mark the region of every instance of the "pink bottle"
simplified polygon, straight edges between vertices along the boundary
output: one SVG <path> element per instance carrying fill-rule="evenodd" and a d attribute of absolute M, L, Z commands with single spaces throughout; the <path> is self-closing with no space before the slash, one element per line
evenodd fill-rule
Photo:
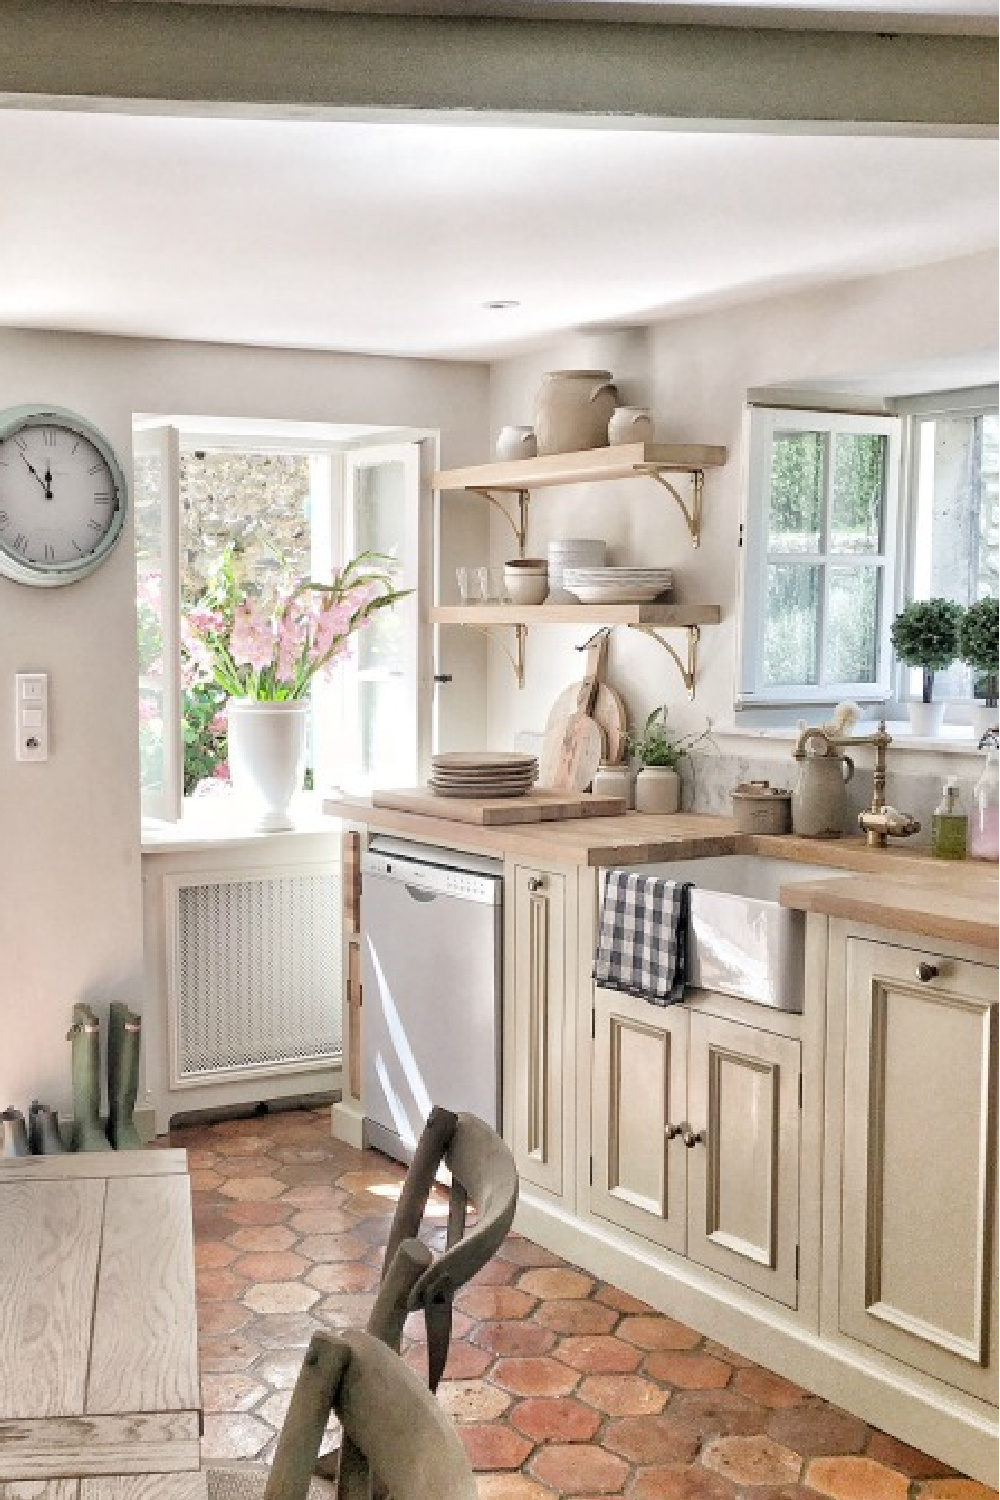
<path fill-rule="evenodd" d="M 973 805 L 969 821 L 968 850 L 970 856 L 975 858 L 997 860 L 1000 855 L 1000 769 L 998 765 L 998 749 L 990 747 L 987 752 L 986 764 L 973 792 Z"/>

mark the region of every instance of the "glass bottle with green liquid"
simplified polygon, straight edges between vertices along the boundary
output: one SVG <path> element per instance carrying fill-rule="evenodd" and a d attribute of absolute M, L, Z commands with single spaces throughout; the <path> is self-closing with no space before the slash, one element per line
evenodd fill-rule
<path fill-rule="evenodd" d="M 968 850 L 968 816 L 960 804 L 957 778 L 949 777 L 944 783 L 941 801 L 934 812 L 932 823 L 932 855 L 938 858 L 953 860 L 966 859 Z"/>

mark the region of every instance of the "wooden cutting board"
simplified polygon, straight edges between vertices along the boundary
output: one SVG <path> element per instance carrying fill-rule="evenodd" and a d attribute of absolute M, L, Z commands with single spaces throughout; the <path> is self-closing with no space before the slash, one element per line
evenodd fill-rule
<path fill-rule="evenodd" d="M 597 678 L 598 688 L 591 715 L 603 733 L 603 760 L 613 764 L 621 764 L 627 757 L 627 709 L 621 693 L 605 680 L 608 645 L 608 631 L 602 631 L 587 647 L 588 654 L 585 678 Z M 565 688 L 552 705 L 546 724 L 546 733 L 568 718 L 576 709 L 581 687 L 579 682 Z"/>
<path fill-rule="evenodd" d="M 580 793 L 537 790 L 515 798 L 454 799 L 439 795 L 424 787 L 372 792 L 372 805 L 451 821 L 492 826 L 591 816 L 620 816 L 626 812 L 626 801 L 621 798 Z"/>
<path fill-rule="evenodd" d="M 604 737 L 592 714 L 599 686 L 595 677 L 588 677 L 579 687 L 575 710 L 564 720 L 558 721 L 545 732 L 539 766 L 539 784 L 547 789 L 582 791 L 590 785 L 604 755 Z"/>

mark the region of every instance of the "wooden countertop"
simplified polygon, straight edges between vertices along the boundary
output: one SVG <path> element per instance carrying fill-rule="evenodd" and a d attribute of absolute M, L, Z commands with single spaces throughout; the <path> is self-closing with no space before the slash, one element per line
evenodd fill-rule
<path fill-rule="evenodd" d="M 853 875 L 834 880 L 794 883 L 781 888 L 781 903 L 790 908 L 840 917 L 932 938 L 943 938 L 997 951 L 1000 929 L 998 925 L 998 897 L 1000 893 L 997 866 L 975 861 L 947 862 L 928 859 L 922 869 L 912 860 L 887 872 Z"/>
<path fill-rule="evenodd" d="M 697 814 L 642 814 L 486 827 L 374 807 L 368 798 L 329 797 L 323 801 L 323 812 L 386 833 L 460 850 L 593 867 L 657 862 L 744 853 L 845 870 L 845 878 L 783 885 L 781 902 L 796 909 L 843 917 L 925 936 L 946 938 L 996 950 L 1000 938 L 997 867 L 978 862 L 948 863 L 933 859 L 928 852 L 894 845 L 885 850 L 870 849 L 861 837 L 829 841 L 738 833 L 731 818 Z"/>

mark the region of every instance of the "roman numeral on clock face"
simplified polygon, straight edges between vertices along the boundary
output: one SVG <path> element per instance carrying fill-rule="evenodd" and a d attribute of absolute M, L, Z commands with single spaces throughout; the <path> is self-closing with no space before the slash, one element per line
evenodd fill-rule
<path fill-rule="evenodd" d="M 92 518 L 87 521 L 88 528 L 98 533 L 102 532 L 104 528 L 100 522 Z"/>
<path fill-rule="evenodd" d="M 43 446 L 53 448 L 56 446 L 57 436 L 56 432 L 52 429 L 43 429 Z"/>
<path fill-rule="evenodd" d="M 13 549 L 25 554 L 27 552 L 28 540 L 24 534 L 18 534 L 13 541 Z"/>

